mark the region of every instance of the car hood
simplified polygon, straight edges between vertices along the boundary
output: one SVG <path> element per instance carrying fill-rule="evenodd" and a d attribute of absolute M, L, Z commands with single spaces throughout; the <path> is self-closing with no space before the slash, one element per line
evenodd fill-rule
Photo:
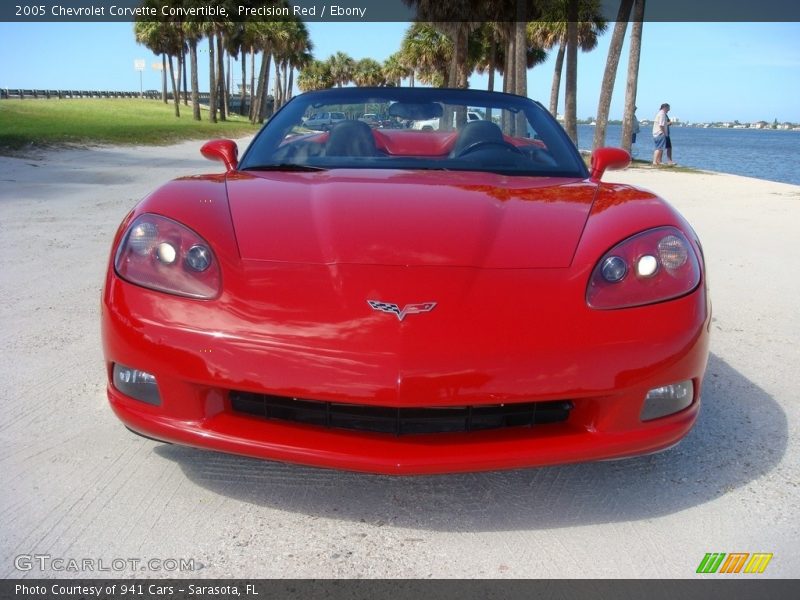
<path fill-rule="evenodd" d="M 570 266 L 598 186 L 580 179 L 505 176 L 489 173 L 440 171 L 406 171 L 341 169 L 315 172 L 240 172 L 228 176 L 227 191 L 236 238 L 242 259 L 315 264 L 373 264 L 417 266 L 452 266 L 486 268 L 561 268 Z"/>

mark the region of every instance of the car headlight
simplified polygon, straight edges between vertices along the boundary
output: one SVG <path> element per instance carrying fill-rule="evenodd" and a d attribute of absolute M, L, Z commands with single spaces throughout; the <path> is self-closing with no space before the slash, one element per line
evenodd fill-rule
<path fill-rule="evenodd" d="M 683 296 L 696 288 L 700 281 L 701 273 L 700 262 L 690 242 L 682 232 L 673 226 L 652 229 L 633 236 L 616 245 L 603 256 L 594 268 L 587 287 L 586 300 L 590 307 L 598 309 L 611 309 L 633 307 L 655 303 Z"/>
<path fill-rule="evenodd" d="M 120 277 L 132 283 L 163 292 L 199 299 L 215 298 L 219 293 L 221 280 L 219 267 L 209 244 L 189 228 L 169 218 L 152 214 L 142 214 L 132 222 L 125 233 L 115 255 L 114 268 Z"/>

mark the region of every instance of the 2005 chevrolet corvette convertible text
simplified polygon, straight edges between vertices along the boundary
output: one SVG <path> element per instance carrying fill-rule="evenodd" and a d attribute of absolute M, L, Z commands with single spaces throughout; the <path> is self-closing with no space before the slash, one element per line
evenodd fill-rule
<path fill-rule="evenodd" d="M 625 167 L 631 158 L 622 149 L 596 150 L 590 171 L 561 127 L 538 103 L 512 95 L 467 90 L 342 88 L 296 96 L 267 123 L 238 162 L 235 143 L 223 139 L 206 143 L 203 155 L 224 162 L 226 173 L 177 179 L 151 193 L 124 219 L 114 241 L 103 293 L 102 328 L 111 407 L 129 429 L 157 440 L 281 461 L 388 474 L 413 474 L 500 469 L 625 457 L 667 449 L 687 434 L 697 417 L 708 348 L 710 313 L 701 246 L 692 228 L 668 203 L 648 191 L 600 181 L 605 169 Z M 336 111 L 348 116 L 324 132 L 303 125 L 310 115 Z M 373 124 L 358 119 L 365 112 L 380 116 Z M 414 128 L 419 121 L 437 122 L 437 128 Z"/>

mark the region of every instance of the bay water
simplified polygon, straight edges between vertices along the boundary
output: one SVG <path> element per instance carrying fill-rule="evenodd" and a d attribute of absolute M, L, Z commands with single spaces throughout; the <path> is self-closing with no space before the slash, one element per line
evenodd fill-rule
<path fill-rule="evenodd" d="M 800 131 L 784 130 L 684 127 L 673 126 L 670 133 L 673 146 L 673 159 L 678 165 L 711 171 L 721 172 L 800 185 Z M 635 159 L 651 161 L 654 148 L 650 125 L 643 126 L 631 151 Z M 580 150 L 591 150 L 595 126 L 581 123 L 578 127 L 579 146 Z M 621 125 L 611 124 L 607 128 L 606 146 L 620 146 Z"/>

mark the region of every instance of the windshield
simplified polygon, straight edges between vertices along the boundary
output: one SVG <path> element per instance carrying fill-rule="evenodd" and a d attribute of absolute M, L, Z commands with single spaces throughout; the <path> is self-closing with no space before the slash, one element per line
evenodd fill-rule
<path fill-rule="evenodd" d="M 294 98 L 270 119 L 245 153 L 239 166 L 241 170 L 275 169 L 306 170 L 348 168 L 380 169 L 485 171 L 511 175 L 587 177 L 586 168 L 578 151 L 552 116 L 539 105 L 526 98 L 501 93 L 433 88 L 343 88 L 303 94 Z"/>

